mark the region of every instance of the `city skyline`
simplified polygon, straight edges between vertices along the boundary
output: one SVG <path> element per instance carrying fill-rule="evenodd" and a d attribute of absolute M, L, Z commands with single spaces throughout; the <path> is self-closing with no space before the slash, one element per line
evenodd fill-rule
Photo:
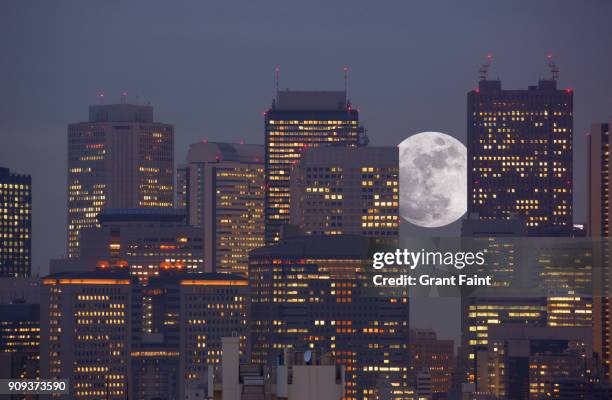
<path fill-rule="evenodd" d="M 358 1 L 252 4 L 165 3 L 161 0 L 112 1 L 87 5 L 58 2 L 7 6 L 0 18 L 0 42 L 6 62 L 0 66 L 0 266 L 0 379 L 60 380 L 70 398 L 107 400 L 146 399 L 304 400 L 336 398 L 355 400 L 539 400 L 546 398 L 597 400 L 612 398 L 612 295 L 610 251 L 610 139 L 612 119 L 612 39 L 608 31 L 612 2 L 549 0 L 496 3 L 474 0 L 467 6 L 448 0 L 373 3 Z M 27 398 L 15 392 L 32 390 L 8 381 L 9 398 Z"/>
<path fill-rule="evenodd" d="M 545 55 L 551 52 L 560 68 L 560 86 L 575 89 L 575 176 L 582 177 L 586 170 L 585 142 L 580 140 L 593 122 L 609 119 L 611 77 L 606 73 L 612 65 L 608 50 L 612 44 L 605 30 L 604 16 L 608 3 L 575 4 L 542 1 L 537 4 L 497 5 L 473 9 L 450 4 L 403 6 L 396 10 L 370 7 L 366 12 L 333 4 L 328 6 L 328 15 L 319 16 L 315 7 L 299 6 L 303 22 L 317 15 L 316 22 L 301 33 L 288 31 L 292 25 L 283 19 L 291 8 L 280 5 L 268 11 L 247 4 L 234 15 L 224 6 L 212 7 L 207 15 L 219 16 L 214 20 L 188 15 L 183 26 L 164 26 L 156 40 L 141 42 L 146 60 L 161 50 L 178 59 L 195 61 L 174 66 L 172 75 L 156 64 L 144 63 L 129 50 L 143 33 L 135 32 L 127 21 L 139 11 L 134 5 L 120 8 L 113 5 L 105 9 L 70 7 L 70 12 L 85 18 L 67 20 L 63 32 L 47 35 L 26 35 L 21 39 L 22 47 L 7 41 L 25 25 L 25 19 L 43 29 L 62 17 L 63 5 L 31 9 L 8 9 L 2 18 L 7 57 L 13 59 L 4 75 L 6 93 L 16 93 L 14 97 L 5 96 L 0 106 L 0 159 L 5 166 L 34 176 L 34 251 L 33 271 L 45 270 L 48 259 L 63 256 L 64 246 L 65 196 L 59 185 L 64 185 L 65 124 L 82 119 L 87 105 L 98 103 L 96 93 L 105 88 L 107 103 L 120 102 L 124 90 L 133 103 L 139 94 L 141 105 L 149 101 L 157 108 L 158 120 L 176 124 L 175 160 L 182 160 L 188 145 L 201 139 L 263 143 L 262 114 L 274 94 L 274 68 L 280 65 L 280 87 L 299 89 L 343 88 L 343 66 L 349 65 L 349 95 L 369 133 L 372 145 L 395 145 L 410 134 L 425 130 L 440 130 L 465 141 L 465 94 L 477 85 L 478 69 L 488 51 L 494 55 L 490 76 L 502 79 L 506 88 L 522 88 L 548 75 Z M 409 40 L 426 27 L 423 22 L 440 13 L 445 29 L 418 40 Z M 584 181 L 574 179 L 584 187 L 576 189 L 576 221 L 585 221 Z M 330 57 L 323 63 L 308 61 L 305 54 L 314 49 Z M 69 58 L 60 64 L 52 60 L 43 64 L 41 57 L 55 51 Z M 201 40 L 203 49 L 219 57 L 205 58 L 188 50 Z M 154 3 L 149 11 L 156 22 L 169 10 Z M 519 26 L 510 22 L 526 15 L 539 20 L 537 24 Z M 133 38 L 109 48 L 110 40 L 119 39 L 114 32 L 130 33 Z M 285 39 L 275 38 L 266 22 L 276 22 Z M 53 162 L 35 162 L 42 151 L 51 151 Z M 353 18 L 340 27 L 332 22 L 346 13 Z M 42 241 L 35 237 L 46 226 L 54 232 Z M 448 49 L 448 32 L 453 32 L 457 46 Z M 186 16 L 188 9 L 173 9 L 170 16 Z M 110 33 L 103 26 L 107 16 L 114 16 Z M 226 123 L 228 116 L 244 109 L 243 116 Z M 72 59 L 72 54 L 85 54 L 87 61 Z M 229 32 L 222 44 L 212 39 Z M 245 23 L 252 17 L 261 17 L 261 23 Z M 237 30 L 233 17 L 245 26 Z M 79 38 L 90 35 L 86 45 Z M 279 54 L 271 53 L 270 47 L 280 50 Z"/>

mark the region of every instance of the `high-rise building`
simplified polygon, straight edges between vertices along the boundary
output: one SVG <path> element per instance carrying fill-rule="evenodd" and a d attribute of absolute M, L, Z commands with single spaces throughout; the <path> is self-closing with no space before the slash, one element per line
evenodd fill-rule
<path fill-rule="evenodd" d="M 303 150 L 300 160 L 291 171 L 291 224 L 299 227 L 302 232 L 309 234 L 351 234 L 376 237 L 397 237 L 399 228 L 399 156 L 397 147 L 347 147 L 328 146 Z"/>
<path fill-rule="evenodd" d="M 498 326 L 506 328 L 515 325 L 523 325 L 545 327 L 547 323 L 547 298 L 536 293 L 527 291 L 521 292 L 517 290 L 510 296 L 505 297 L 499 294 L 500 289 L 490 289 L 477 296 L 463 298 L 462 338 L 468 360 L 466 374 L 467 381 L 476 384 L 476 391 L 486 390 L 479 386 L 477 382 L 484 382 L 482 376 L 488 375 L 486 354 L 491 329 Z"/>
<path fill-rule="evenodd" d="M 409 360 L 408 349 L 408 320 L 409 312 L 407 290 L 387 290 L 372 285 L 371 275 L 371 250 L 374 240 L 363 236 L 343 235 L 324 236 L 311 235 L 284 239 L 276 244 L 251 251 L 249 277 L 252 293 L 252 361 L 259 364 L 272 364 L 285 348 L 300 351 L 312 349 L 332 357 L 336 363 L 346 367 L 345 398 L 352 399 L 374 398 L 378 396 L 385 399 L 406 398 Z"/>
<path fill-rule="evenodd" d="M 75 399 L 109 399 L 118 400 L 127 398 L 128 384 L 131 371 L 129 359 L 132 342 L 132 332 L 140 320 L 133 318 L 133 304 L 137 299 L 135 281 L 131 279 L 127 271 L 93 271 L 89 272 L 54 274 L 44 278 L 41 299 L 41 376 L 50 379 L 68 379 L 70 383 L 70 396 Z"/>
<path fill-rule="evenodd" d="M 526 90 L 503 90 L 500 81 L 480 80 L 478 89 L 468 92 L 468 210 L 479 215 L 481 219 L 492 220 L 507 219 L 516 214 L 524 218 L 528 234 L 544 236 L 557 235 L 572 235 L 572 203 L 573 95 L 572 89 L 558 90 L 556 80 L 541 80 L 537 86 L 531 86 Z"/>
<path fill-rule="evenodd" d="M 609 239 L 611 233 L 612 223 L 610 219 L 612 215 L 612 206 L 610 202 L 610 180 L 612 176 L 612 165 L 610 158 L 610 123 L 592 124 L 588 137 L 588 221 L 587 225 L 588 235 L 594 240 L 594 275 L 596 293 L 594 299 L 594 348 L 601 358 L 604 368 L 605 379 L 610 380 L 612 373 L 612 274 L 609 267 L 611 259 L 612 250 Z"/>
<path fill-rule="evenodd" d="M 103 208 L 125 208 L 172 207 L 174 203 L 173 126 L 153 121 L 153 106 L 124 104 L 89 106 L 89 121 L 68 125 L 68 257 L 78 257 L 80 245 L 79 233 L 82 228 L 98 226 L 97 215 Z"/>
<path fill-rule="evenodd" d="M 15 302 L 11 304 L 0 304 L 0 379 L 39 379 L 39 364 L 40 324 L 40 304 L 30 304 L 22 302 Z M 8 399 L 16 399 L 21 397 L 16 395 Z"/>
<path fill-rule="evenodd" d="M 250 299 L 248 281 L 238 275 L 210 273 L 186 273 L 179 269 L 168 269 L 148 280 L 146 285 L 130 276 L 127 270 L 120 268 L 99 268 L 93 271 L 57 273 L 44 278 L 41 301 L 41 376 L 59 379 L 69 379 L 71 398 L 102 399 L 124 399 L 128 397 L 136 399 L 167 398 L 185 398 L 186 392 L 205 383 L 210 373 L 214 373 L 221 365 L 222 353 L 222 337 L 234 337 L 239 343 L 240 359 L 245 363 L 249 357 L 249 343 Z"/>
<path fill-rule="evenodd" d="M 92 266 L 127 267 L 133 276 L 145 281 L 150 277 L 159 275 L 161 271 L 168 269 L 177 269 L 189 272 L 203 272 L 203 239 L 201 230 L 187 225 L 185 212 L 181 210 L 163 208 L 131 209 L 114 209 L 106 208 L 98 214 L 99 227 L 83 228 L 80 235 L 82 239 L 80 258 Z"/>
<path fill-rule="evenodd" d="M 0 167 L 0 277 L 25 277 L 31 274 L 32 212 L 32 199 L 31 176 L 14 174 L 7 168 Z"/>
<path fill-rule="evenodd" d="M 200 142 L 191 145 L 188 152 L 186 164 L 179 168 L 177 185 L 184 190 L 178 197 L 179 205 L 184 204 L 188 212 L 189 224 L 203 229 L 204 245 L 204 260 L 205 270 L 210 272 L 233 273 L 244 275 L 248 274 L 248 254 L 252 249 L 264 246 L 264 147 L 260 145 Z"/>
<path fill-rule="evenodd" d="M 486 351 L 482 355 L 483 359 L 482 366 L 487 370 L 478 376 L 478 392 L 500 398 L 538 400 L 543 398 L 564 399 L 583 399 L 590 391 L 590 384 L 596 376 L 592 354 L 592 340 L 589 328 L 544 328 L 516 324 L 511 326 L 493 328 L 490 333 L 490 340 Z"/>
<path fill-rule="evenodd" d="M 355 146 L 368 142 L 364 131 L 359 126 L 359 112 L 348 102 L 344 91 L 287 91 L 278 91 L 270 109 L 265 114 L 265 168 L 266 172 L 265 193 L 265 216 L 266 244 L 279 240 L 282 226 L 290 222 L 290 175 L 292 166 L 299 161 L 302 149 L 324 145 Z"/>
<path fill-rule="evenodd" d="M 446 393 L 451 390 L 453 373 L 455 365 L 454 344 L 453 340 L 442 340 L 437 338 L 436 332 L 430 329 L 416 329 L 410 331 L 409 347 L 410 361 L 411 382 L 414 388 L 419 392 L 419 376 L 427 376 L 428 388 L 431 394 L 442 393 Z"/>
<path fill-rule="evenodd" d="M 597 238 L 605 237 L 609 237 L 612 229 L 612 222 L 610 219 L 612 212 L 612 204 L 610 204 L 610 180 L 612 176 L 612 165 L 610 157 L 610 148 L 611 144 L 610 135 L 610 123 L 603 123 L 601 124 L 593 124 L 588 135 L 588 218 L 587 228 L 589 236 Z"/>
<path fill-rule="evenodd" d="M 141 303 L 139 310 L 142 330 L 138 334 L 131 353 L 134 370 L 132 395 L 137 399 L 156 398 L 184 398 L 187 393 L 205 385 L 209 376 L 220 369 L 222 361 L 222 337 L 234 337 L 238 343 L 239 358 L 243 363 L 248 361 L 250 354 L 248 331 L 250 319 L 250 294 L 248 282 L 244 277 L 230 274 L 208 273 L 189 274 L 174 270 L 168 270 L 149 281 L 148 285 L 142 288 Z"/>

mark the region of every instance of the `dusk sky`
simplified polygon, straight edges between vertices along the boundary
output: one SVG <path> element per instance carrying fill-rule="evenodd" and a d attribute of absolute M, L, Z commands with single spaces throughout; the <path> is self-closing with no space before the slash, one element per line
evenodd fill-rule
<path fill-rule="evenodd" d="M 342 67 L 350 66 L 349 98 L 361 111 L 361 119 L 374 145 L 396 145 L 408 135 L 427 130 L 445 131 L 465 142 L 466 124 L 466 93 L 477 85 L 479 67 L 489 51 L 494 57 L 490 78 L 501 78 L 504 88 L 524 88 L 549 75 L 545 55 L 552 52 L 560 70 L 560 86 L 575 89 L 576 222 L 585 220 L 585 135 L 590 123 L 612 119 L 612 35 L 610 31 L 611 1 L 430 1 L 241 1 L 212 4 L 203 1 L 177 2 L 151 1 L 60 1 L 4 2 L 0 14 L 0 165 L 33 176 L 34 259 L 32 272 L 48 270 L 48 260 L 65 256 L 66 218 L 66 124 L 87 120 L 87 105 L 99 103 L 95 93 L 105 90 L 108 103 L 119 102 L 121 91 L 128 91 L 130 102 L 152 103 L 157 121 L 174 124 L 176 164 L 183 161 L 189 144 L 201 139 L 263 143 L 263 112 L 270 104 L 274 88 L 274 66 L 281 66 L 280 88 L 303 89 L 343 89 Z"/>

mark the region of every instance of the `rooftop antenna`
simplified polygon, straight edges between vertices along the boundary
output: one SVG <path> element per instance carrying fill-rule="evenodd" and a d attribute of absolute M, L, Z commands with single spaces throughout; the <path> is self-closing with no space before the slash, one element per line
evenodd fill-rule
<path fill-rule="evenodd" d="M 489 69 L 492 63 L 492 59 L 493 57 L 491 53 L 488 53 L 486 57 L 486 63 L 482 64 L 479 70 L 480 76 L 480 80 L 482 81 L 487 80 L 488 76 Z"/>
<path fill-rule="evenodd" d="M 560 72 L 556 64 L 553 60 L 553 55 L 549 53 L 550 54 L 547 54 L 548 65 L 550 70 L 552 80 L 557 81 L 559 77 L 559 72 Z"/>
<path fill-rule="evenodd" d="M 101 105 L 105 104 L 104 103 L 105 98 L 105 94 L 104 91 L 100 91 L 98 92 L 98 96 L 100 104 Z"/>
<path fill-rule="evenodd" d="M 345 94 L 347 97 L 348 99 L 348 74 L 349 70 L 348 66 L 344 66 L 343 68 L 344 78 L 344 88 Z"/>
<path fill-rule="evenodd" d="M 126 104 L 127 102 L 127 98 L 128 94 L 127 91 L 123 91 L 121 94 L 121 102 L 122 104 Z"/>
<path fill-rule="evenodd" d="M 275 73 L 275 89 L 277 93 L 279 90 L 279 81 L 280 67 L 278 66 L 276 66 L 274 71 Z"/>

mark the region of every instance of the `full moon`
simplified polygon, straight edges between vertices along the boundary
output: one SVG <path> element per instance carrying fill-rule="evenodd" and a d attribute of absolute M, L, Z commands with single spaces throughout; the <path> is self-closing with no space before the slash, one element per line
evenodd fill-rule
<path fill-rule="evenodd" d="M 460 141 L 446 134 L 437 132 L 423 132 L 410 136 L 399 144 L 400 216 L 414 225 L 429 228 L 435 228 L 445 226 L 454 222 L 463 216 L 467 210 L 467 149 Z"/>

